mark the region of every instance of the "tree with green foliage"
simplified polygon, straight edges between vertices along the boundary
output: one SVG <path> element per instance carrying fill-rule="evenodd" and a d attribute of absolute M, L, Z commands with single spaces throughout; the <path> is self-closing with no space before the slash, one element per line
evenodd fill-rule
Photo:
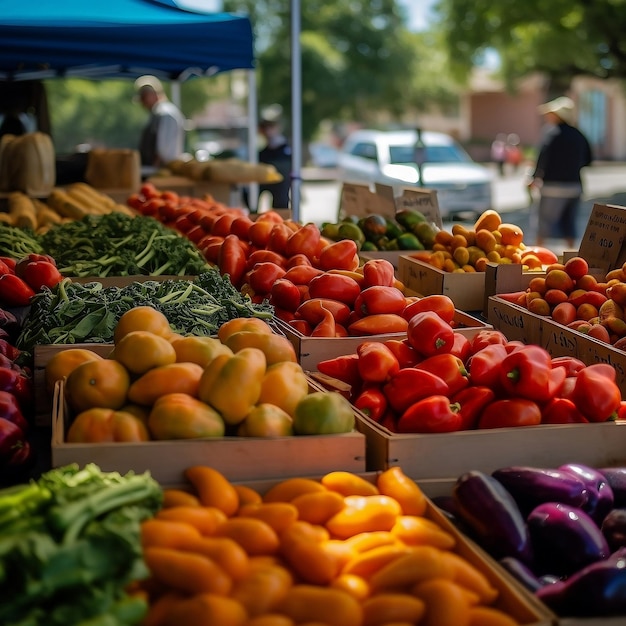
<path fill-rule="evenodd" d="M 552 90 L 556 92 L 565 90 L 576 75 L 587 75 L 602 78 L 626 78 L 626 42 L 623 34 L 626 28 L 626 2 L 619 0 L 500 0 L 439 0 L 434 9 L 436 22 L 444 35 L 456 77 L 466 78 L 474 66 L 479 63 L 488 49 L 494 49 L 500 54 L 502 75 L 510 85 L 518 78 L 533 72 L 543 72 L 550 78 Z"/>
<path fill-rule="evenodd" d="M 406 25 L 407 17 L 395 0 L 309 0 L 301 3 L 300 43 L 302 76 L 302 134 L 305 141 L 312 140 L 324 120 L 335 122 L 354 121 L 372 126 L 379 123 L 382 113 L 386 119 L 404 120 L 409 112 L 414 112 L 413 118 L 436 105 L 453 106 L 457 101 L 456 86 L 445 78 L 447 59 L 436 36 L 409 32 Z M 249 13 L 255 32 L 259 91 L 258 98 L 261 106 L 276 102 L 282 106 L 288 119 L 291 114 L 291 17 L 289 0 L 229 0 L 224 5 L 229 10 L 243 9 Z"/>
<path fill-rule="evenodd" d="M 407 27 L 407 16 L 396 0 L 308 0 L 302 3 L 300 35 L 302 78 L 302 136 L 304 143 L 314 140 L 325 122 L 340 127 L 343 122 L 355 122 L 368 126 L 418 124 L 420 114 L 433 110 L 454 112 L 458 104 L 458 87 L 448 69 L 448 55 L 441 35 L 436 32 L 411 33 Z M 55 79 L 46 82 L 51 113 L 53 139 L 58 153 L 72 152 L 76 145 L 84 143 L 111 148 L 136 147 L 147 114 L 133 99 L 133 81 Z M 255 59 L 259 107 L 279 102 L 288 120 L 291 116 L 291 0 L 225 0 L 224 9 L 230 11 L 241 10 L 249 14 L 255 34 Z M 212 77 L 189 79 L 181 84 L 181 104 L 183 112 L 188 119 L 202 112 L 211 101 L 230 99 L 229 72 Z M 188 149 L 193 149 L 194 135 L 192 131 L 188 135 Z"/>

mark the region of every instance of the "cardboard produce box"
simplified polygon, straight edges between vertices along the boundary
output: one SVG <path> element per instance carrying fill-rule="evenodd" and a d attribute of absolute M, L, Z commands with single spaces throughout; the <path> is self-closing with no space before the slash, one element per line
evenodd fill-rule
<path fill-rule="evenodd" d="M 367 469 L 371 471 L 382 470 L 394 465 L 399 465 L 412 477 L 423 479 L 439 479 L 459 476 L 468 470 L 479 470 L 489 473 L 501 467 L 512 465 L 530 465 L 551 467 L 574 461 L 596 466 L 626 465 L 626 422 L 613 422 L 582 424 L 550 425 L 475 430 L 438 434 L 395 434 L 362 414 L 359 423 L 359 430 L 365 434 L 367 441 Z"/>
<path fill-rule="evenodd" d="M 416 480 L 427 497 L 427 507 L 424 517 L 437 524 L 440 528 L 454 537 L 455 545 L 452 551 L 467 561 L 486 577 L 492 586 L 498 590 L 498 597 L 492 606 L 504 612 L 524 626 L 556 626 L 557 618 L 550 610 L 503 568 L 479 546 L 462 533 L 433 503 L 429 498 L 431 495 L 428 481 Z M 243 484 L 263 494 L 280 481 L 244 481 Z M 376 482 L 376 473 L 366 472 L 359 475 L 371 482 Z M 320 479 L 322 475 L 308 475 L 309 478 Z"/>
<path fill-rule="evenodd" d="M 233 436 L 216 438 L 152 441 L 137 443 L 126 442 L 73 444 L 67 443 L 65 437 L 68 428 L 69 412 L 64 395 L 64 384 L 61 380 L 56 386 L 53 406 L 51 448 L 52 468 L 72 463 L 96 463 L 103 471 L 138 472 L 150 471 L 153 478 L 163 485 L 181 484 L 184 480 L 183 473 L 185 468 L 197 464 L 209 465 L 222 472 L 230 481 L 240 481 L 320 474 L 335 470 L 343 470 L 357 473 L 365 471 L 365 435 L 356 431 L 334 435 L 291 436 L 272 438 L 250 438 Z M 317 391 L 321 389 L 311 380 L 310 391 Z M 355 410 L 355 419 L 360 419 Z"/>
<path fill-rule="evenodd" d="M 365 341 L 377 341 L 382 342 L 392 339 L 398 339 L 402 340 L 406 338 L 406 332 L 400 333 L 389 333 L 377 335 L 348 337 L 309 337 L 301 333 L 281 320 L 276 318 L 273 322 L 277 331 L 285 336 L 291 341 L 295 348 L 298 361 L 305 370 L 316 370 L 320 361 L 334 358 L 338 356 L 356 353 L 358 346 Z M 455 331 L 465 335 L 470 339 L 481 330 L 491 328 L 491 326 L 470 315 L 456 310 L 454 319 L 459 326 Z"/>
<path fill-rule="evenodd" d="M 606 363 L 612 365 L 616 372 L 616 381 L 625 399 L 626 397 L 626 352 L 616 348 L 612 345 L 560 324 L 550 318 L 529 312 L 525 307 L 507 302 L 501 298 L 495 296 L 489 298 L 489 302 L 487 319 L 494 328 L 504 333 L 509 340 L 520 340 L 526 343 L 539 345 L 544 348 L 553 356 L 571 356 L 579 359 L 588 365 L 595 363 Z"/>
<path fill-rule="evenodd" d="M 465 311 L 485 311 L 486 294 L 495 293 L 506 293 L 526 289 L 531 279 L 536 276 L 541 276 L 543 272 L 524 272 L 522 264 L 489 264 L 493 267 L 487 272 L 447 272 L 439 269 L 428 263 L 411 257 L 408 252 L 399 257 L 397 277 L 406 287 L 423 295 L 441 294 L 449 296 L 454 302 L 456 308 Z"/>

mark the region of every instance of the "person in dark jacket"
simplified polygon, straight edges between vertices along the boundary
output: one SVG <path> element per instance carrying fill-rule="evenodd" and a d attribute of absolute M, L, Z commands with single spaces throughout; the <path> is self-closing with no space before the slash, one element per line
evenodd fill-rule
<path fill-rule="evenodd" d="M 282 130 L 280 118 L 282 111 L 281 105 L 272 105 L 264 110 L 258 125 L 259 130 L 265 139 L 266 144 L 260 151 L 258 157 L 259 162 L 273 165 L 283 178 L 281 182 L 270 184 L 262 184 L 258 187 L 260 193 L 266 190 L 272 194 L 272 208 L 286 209 L 290 207 L 291 172 L 292 166 L 292 149 Z"/>
<path fill-rule="evenodd" d="M 592 163 L 592 151 L 587 138 L 573 124 L 575 108 L 574 102 L 569 97 L 560 97 L 539 106 L 539 111 L 544 117 L 546 123 L 543 140 L 535 168 L 529 183 L 529 189 L 539 191 L 537 238 L 537 245 L 543 245 L 545 240 L 551 237 L 564 238 L 570 249 L 574 248 L 576 235 L 576 219 L 583 190 L 581 175 L 581 170 Z"/>

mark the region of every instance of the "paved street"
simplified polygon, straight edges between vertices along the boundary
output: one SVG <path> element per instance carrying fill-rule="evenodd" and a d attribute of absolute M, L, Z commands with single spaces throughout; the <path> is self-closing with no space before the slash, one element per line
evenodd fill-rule
<path fill-rule="evenodd" d="M 600 163 L 587 169 L 583 174 L 585 193 L 578 219 L 578 236 L 577 249 L 594 203 L 612 204 L 626 207 L 626 163 Z M 303 172 L 302 197 L 300 208 L 300 220 L 306 222 L 310 221 L 320 224 L 325 221 L 336 221 L 341 185 L 337 180 L 330 179 L 322 180 L 321 176 L 332 177 L 332 171 L 318 171 Z M 497 178 L 494 187 L 494 208 L 502 214 L 506 214 L 506 221 L 518 225 L 525 233 L 524 241 L 528 244 L 534 243 L 534 234 L 531 222 L 534 206 L 530 205 L 524 181 L 524 173 L 520 172 Z M 545 244 L 559 254 L 565 248 L 565 243 L 560 240 L 549 240 Z M 449 230 L 451 223 L 445 222 L 444 227 Z"/>

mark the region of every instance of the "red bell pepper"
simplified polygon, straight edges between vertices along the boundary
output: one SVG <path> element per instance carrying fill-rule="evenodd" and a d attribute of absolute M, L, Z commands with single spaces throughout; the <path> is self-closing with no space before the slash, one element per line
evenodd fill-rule
<path fill-rule="evenodd" d="M 401 369 L 409 367 L 412 367 L 422 360 L 421 355 L 410 345 L 406 339 L 401 340 L 391 339 L 384 342 L 387 347 L 392 351 L 398 360 Z"/>
<path fill-rule="evenodd" d="M 288 321 L 288 324 L 293 328 L 300 333 L 305 336 L 310 336 L 313 329 L 311 325 L 306 320 L 302 319 L 295 318 Z"/>
<path fill-rule="evenodd" d="M 8 265 L 1 260 L 0 261 L 0 275 L 5 274 L 10 274 L 15 272 L 11 270 Z"/>
<path fill-rule="evenodd" d="M 462 360 L 454 355 L 447 353 L 432 356 L 418 363 L 415 367 L 432 373 L 444 380 L 448 384 L 450 397 L 469 385 L 469 380 L 468 373 Z"/>
<path fill-rule="evenodd" d="M 362 290 L 354 302 L 354 309 L 362 316 L 377 314 L 400 314 L 405 308 L 405 296 L 398 288 L 385 286 L 372 286 Z"/>
<path fill-rule="evenodd" d="M 280 254 L 271 250 L 259 249 L 251 252 L 247 256 L 246 267 L 246 271 L 250 271 L 258 264 L 268 262 L 274 263 L 286 270 L 286 259 Z"/>
<path fill-rule="evenodd" d="M 400 415 L 414 403 L 430 395 L 449 395 L 449 386 L 443 379 L 431 372 L 413 367 L 408 367 L 400 370 L 384 385 L 383 391 L 392 409 Z"/>
<path fill-rule="evenodd" d="M 507 356 L 507 352 L 505 346 L 501 344 L 489 344 L 474 354 L 470 357 L 467 364 L 471 383 L 475 385 L 488 387 L 497 390 L 500 386 L 499 380 L 502 363 Z"/>
<path fill-rule="evenodd" d="M 313 337 L 333 337 L 337 336 L 337 325 L 332 312 L 320 303 L 319 306 L 321 317 L 320 321 L 313 327 L 310 336 Z"/>
<path fill-rule="evenodd" d="M 501 363 L 500 380 L 503 390 L 511 396 L 526 398 L 540 403 L 548 401 L 559 395 L 567 374 L 563 368 L 552 368 L 551 356 L 545 349 L 535 345 L 529 345 L 508 355 Z"/>
<path fill-rule="evenodd" d="M 542 424 L 561 424 L 586 423 L 590 422 L 580 412 L 572 400 L 560 397 L 552 400 L 542 408 Z"/>
<path fill-rule="evenodd" d="M 256 263 L 247 275 L 247 281 L 255 294 L 262 295 L 267 295 L 271 292 L 272 287 L 277 280 L 284 277 L 286 271 L 282 266 L 270 261 Z"/>
<path fill-rule="evenodd" d="M 431 311 L 437 313 L 445 322 L 450 323 L 453 321 L 455 314 L 455 306 L 453 300 L 448 296 L 441 294 L 432 294 L 418 299 L 406 306 L 402 314 L 405 319 L 409 320 L 418 313 L 426 311 Z"/>
<path fill-rule="evenodd" d="M 319 254 L 318 267 L 325 271 L 334 269 L 349 270 L 353 270 L 357 268 L 359 264 L 357 243 L 350 239 L 345 239 L 331 243 L 324 247 Z"/>
<path fill-rule="evenodd" d="M 398 333 L 407 332 L 408 322 L 399 315 L 391 313 L 383 314 L 378 314 L 368 315 L 364 317 L 349 321 L 348 328 L 349 334 L 353 336 L 368 335 L 377 335 L 387 333 Z"/>
<path fill-rule="evenodd" d="M 55 263 L 44 260 L 35 260 L 27 263 L 23 266 L 18 274 L 36 293 L 44 287 L 51 289 L 57 285 L 63 278 Z M 17 266 L 19 269 L 22 261 Z"/>
<path fill-rule="evenodd" d="M 30 253 L 23 257 L 18 260 L 15 265 L 15 272 L 18 276 L 22 276 L 23 270 L 29 263 L 33 262 L 37 262 L 41 261 L 49 263 L 56 266 L 56 260 L 51 256 L 46 254 Z"/>
<path fill-rule="evenodd" d="M 578 372 L 586 367 L 586 364 L 581 360 L 571 356 L 561 356 L 559 357 L 554 357 L 551 359 L 552 367 L 561 367 L 565 369 L 567 376 L 575 376 Z"/>
<path fill-rule="evenodd" d="M 471 343 L 469 339 L 463 334 L 459 332 L 454 332 L 454 342 L 450 353 L 460 358 L 464 363 L 468 360 L 471 355 Z"/>
<path fill-rule="evenodd" d="M 32 297 L 35 295 L 35 291 L 21 278 L 15 274 L 2 274 L 0 277 L 0 304 L 10 307 L 19 307 L 28 306 Z"/>
<path fill-rule="evenodd" d="M 476 353 L 487 345 L 497 343 L 504 345 L 508 343 L 507 337 L 500 331 L 493 329 L 485 329 L 480 331 L 471 339 L 472 353 Z"/>
<path fill-rule="evenodd" d="M 17 264 L 17 260 L 11 257 L 5 256 L 0 256 L 0 261 L 6 265 L 10 271 L 10 273 L 15 273 L 15 269 Z"/>
<path fill-rule="evenodd" d="M 591 422 L 603 422 L 609 420 L 619 408 L 622 400 L 620 389 L 615 382 L 606 376 L 604 372 L 593 366 L 589 366 L 580 371 L 576 377 L 576 382 L 572 394 L 572 400 L 583 415 Z"/>
<path fill-rule="evenodd" d="M 379 285 L 380 286 L 393 286 L 395 283 L 395 269 L 392 263 L 385 259 L 369 259 L 363 266 L 364 287 L 367 287 Z"/>
<path fill-rule="evenodd" d="M 540 407 L 537 403 L 531 400 L 523 398 L 511 398 L 505 399 L 497 400 L 487 405 L 480 416 L 478 424 L 478 429 L 486 429 L 531 426 L 540 425 L 542 416 Z"/>
<path fill-rule="evenodd" d="M 343 325 L 347 324 L 350 318 L 351 310 L 347 304 L 336 300 L 319 298 L 310 298 L 303 301 L 296 310 L 297 316 L 308 321 L 313 326 L 319 323 L 324 317 L 323 310 L 327 310 L 331 312 L 336 322 Z"/>
<path fill-rule="evenodd" d="M 446 433 L 458 431 L 461 427 L 462 421 L 459 412 L 460 406 L 451 402 L 446 395 L 432 395 L 413 404 L 402 414 L 397 423 L 397 432 L 402 433 Z"/>
<path fill-rule="evenodd" d="M 358 367 L 359 357 L 357 353 L 346 355 L 341 355 L 334 358 L 321 361 L 317 364 L 317 370 L 323 374 L 337 379 L 349 385 L 353 388 L 359 388 L 362 383 Z"/>
<path fill-rule="evenodd" d="M 289 257 L 298 254 L 303 254 L 308 258 L 312 260 L 317 253 L 321 237 L 321 233 L 318 227 L 313 223 L 308 223 L 301 227 L 290 235 L 285 245 L 285 256 Z"/>
<path fill-rule="evenodd" d="M 592 372 L 601 376 L 604 376 L 615 383 L 617 377 L 615 367 L 607 363 L 595 363 L 588 365 L 584 368 L 588 373 Z"/>
<path fill-rule="evenodd" d="M 276 308 L 284 309 L 286 311 L 295 312 L 301 303 L 301 294 L 299 288 L 292 282 L 283 278 L 279 278 L 272 286 L 270 292 L 270 303 Z"/>
<path fill-rule="evenodd" d="M 447 353 L 451 352 L 454 342 L 454 331 L 450 325 L 446 322 L 436 313 L 432 311 L 424 311 L 413 316 L 408 322 L 407 333 L 407 337 L 411 346 L 415 348 L 421 355 L 428 357 L 438 354 Z"/>
<path fill-rule="evenodd" d="M 323 273 L 311 279 L 308 284 L 309 288 L 309 292 L 312 298 L 318 298 L 338 300 L 347 304 L 352 307 L 357 297 L 361 293 L 361 288 L 355 279 L 346 275 L 327 272 Z"/>
<path fill-rule="evenodd" d="M 373 341 L 364 341 L 358 345 L 357 349 L 358 361 L 358 368 L 361 379 L 366 382 L 383 383 L 389 381 L 400 369 L 399 362 L 393 353 L 384 343 Z"/>
<path fill-rule="evenodd" d="M 387 410 L 388 403 L 387 398 L 381 389 L 377 386 L 373 386 L 365 389 L 357 396 L 353 403 L 355 407 L 360 410 L 374 421 L 379 422 L 384 416 Z"/>
<path fill-rule="evenodd" d="M 460 406 L 461 425 L 460 430 L 469 430 L 477 427 L 479 417 L 487 405 L 494 401 L 496 396 L 495 392 L 489 387 L 472 385 L 463 389 L 452 396 L 451 401 Z"/>
<path fill-rule="evenodd" d="M 228 234 L 220 245 L 218 255 L 217 264 L 221 275 L 228 275 L 232 283 L 236 288 L 240 289 L 246 268 L 246 255 L 240 243 L 239 239 L 236 235 Z"/>

